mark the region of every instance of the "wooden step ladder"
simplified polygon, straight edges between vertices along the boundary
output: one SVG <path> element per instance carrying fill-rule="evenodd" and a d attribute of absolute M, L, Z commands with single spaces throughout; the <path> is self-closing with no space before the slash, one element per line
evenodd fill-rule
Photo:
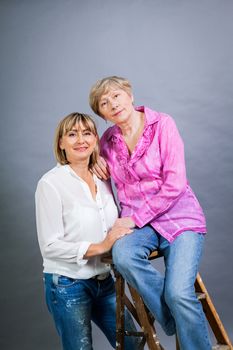
<path fill-rule="evenodd" d="M 154 324 L 155 319 L 145 305 L 142 299 L 135 289 L 129 285 L 128 286 L 132 301 L 128 297 L 125 292 L 125 281 L 119 272 L 114 269 L 111 253 L 102 257 L 102 262 L 110 264 L 112 266 L 116 280 L 116 301 L 117 305 L 116 320 L 116 350 L 124 350 L 124 336 L 136 336 L 141 337 L 141 341 L 139 350 L 143 350 L 146 343 L 150 350 L 165 350 L 161 344 L 158 338 Z M 212 348 L 214 350 L 233 350 L 231 342 L 227 334 L 216 310 L 207 291 L 199 273 L 198 272 L 195 284 L 195 288 L 197 296 L 201 303 L 208 322 L 217 342 Z M 126 307 L 139 325 L 140 331 L 136 332 L 126 331 L 124 325 L 124 313 L 125 307 Z M 151 253 L 148 260 L 152 260 L 163 256 L 156 250 Z M 179 350 L 179 344 L 176 337 L 176 350 Z"/>

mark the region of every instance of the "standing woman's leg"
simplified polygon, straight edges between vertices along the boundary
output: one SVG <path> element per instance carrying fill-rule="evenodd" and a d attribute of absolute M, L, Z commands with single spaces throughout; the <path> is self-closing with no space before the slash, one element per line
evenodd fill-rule
<path fill-rule="evenodd" d="M 62 340 L 63 350 L 75 350 L 79 349 L 86 350 L 92 350 L 91 317 L 91 313 L 92 301 L 86 290 L 85 285 L 82 281 L 74 280 L 70 278 L 53 274 L 46 274 L 44 276 L 46 300 L 48 308 L 53 317 L 57 330 Z"/>
<path fill-rule="evenodd" d="M 160 250 L 161 248 L 165 257 L 165 264 L 166 268 L 165 275 L 165 300 L 171 311 L 176 323 L 177 334 L 181 350 L 207 350 L 211 349 L 211 345 L 209 339 L 206 319 L 201 304 L 196 297 L 194 285 L 202 252 L 204 240 L 204 235 L 190 231 L 186 231 L 177 237 L 174 242 L 170 244 L 163 238 L 161 238 Z"/>
<path fill-rule="evenodd" d="M 95 323 L 102 331 L 106 336 L 113 348 L 117 347 L 116 346 L 116 301 L 115 284 L 113 279 L 111 275 L 105 280 L 96 282 L 99 284 L 98 293 L 94 301 L 92 311 L 92 319 Z M 126 335 L 125 340 L 124 350 L 138 350 L 139 340 L 137 337 L 127 336 Z M 136 331 L 136 328 L 132 319 L 127 309 L 125 309 L 125 329 L 132 331 Z"/>

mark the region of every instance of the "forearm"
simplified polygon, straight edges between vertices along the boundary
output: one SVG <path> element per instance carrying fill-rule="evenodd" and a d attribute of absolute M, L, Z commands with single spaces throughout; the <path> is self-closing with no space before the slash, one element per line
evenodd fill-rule
<path fill-rule="evenodd" d="M 90 259 L 90 258 L 104 254 L 107 250 L 107 248 L 104 244 L 104 242 L 99 242 L 101 243 L 94 243 L 90 244 L 90 245 L 86 252 L 84 256 L 84 259 Z"/>
<path fill-rule="evenodd" d="M 112 228 L 108 233 L 106 237 L 102 242 L 98 243 L 94 243 L 90 244 L 84 256 L 84 260 L 92 257 L 101 255 L 111 250 L 112 247 L 116 240 L 123 237 L 124 235 L 132 233 L 132 229 L 128 227 L 124 227 L 123 225 L 118 225 L 117 220 Z"/>
<path fill-rule="evenodd" d="M 86 252 L 91 243 L 91 242 L 86 241 L 76 242 L 68 242 L 61 239 L 55 239 L 54 241 L 50 242 L 42 240 L 41 241 L 39 237 L 39 240 L 42 256 L 47 259 L 57 260 L 69 263 L 78 263 L 78 262 L 83 256 Z"/>

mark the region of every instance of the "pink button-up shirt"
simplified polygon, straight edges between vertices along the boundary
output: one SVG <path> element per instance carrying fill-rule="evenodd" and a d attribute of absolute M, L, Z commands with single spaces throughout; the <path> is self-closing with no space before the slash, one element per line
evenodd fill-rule
<path fill-rule="evenodd" d="M 123 138 L 120 128 L 116 125 L 106 130 L 101 139 L 101 153 L 107 162 L 110 170 L 111 175 L 115 183 L 119 202 L 121 207 L 121 217 L 131 216 L 138 228 L 149 224 L 170 242 L 174 240 L 176 236 L 185 231 L 189 230 L 201 233 L 206 233 L 206 226 L 204 214 L 196 197 L 188 183 L 186 176 L 183 141 L 180 136 L 174 121 L 169 115 L 153 111 L 146 107 L 137 107 L 136 110 L 141 111 L 145 113 L 145 124 L 143 133 L 131 155 Z"/>

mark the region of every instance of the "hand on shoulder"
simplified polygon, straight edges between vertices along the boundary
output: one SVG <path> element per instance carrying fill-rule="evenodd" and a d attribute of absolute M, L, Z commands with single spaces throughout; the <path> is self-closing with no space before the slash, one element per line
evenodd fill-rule
<path fill-rule="evenodd" d="M 104 158 L 103 157 L 99 157 L 97 161 L 93 167 L 92 166 L 92 171 L 99 179 L 108 180 L 110 178 L 110 174 L 109 171 L 108 166 Z"/>

